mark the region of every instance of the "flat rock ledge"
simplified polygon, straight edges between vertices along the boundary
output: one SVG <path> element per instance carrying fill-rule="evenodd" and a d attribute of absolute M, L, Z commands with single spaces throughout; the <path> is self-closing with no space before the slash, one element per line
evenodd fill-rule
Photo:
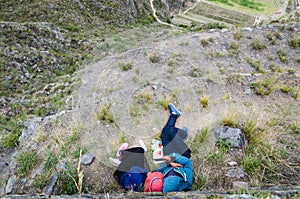
<path fill-rule="evenodd" d="M 49 196 L 45 195 L 37 195 L 33 196 L 19 195 L 12 195 L 0 196 L 1 199 L 50 199 L 48 198 L 55 199 L 71 199 L 69 198 L 76 199 L 124 199 L 122 198 L 131 199 L 146 199 L 144 198 L 151 199 L 182 199 L 186 198 L 193 199 L 207 199 L 205 198 L 212 199 L 258 199 L 262 198 L 275 199 L 300 199 L 300 187 L 290 189 L 275 189 L 275 188 L 263 190 L 247 190 L 248 194 L 246 193 L 242 193 L 238 194 L 226 192 L 201 191 L 180 192 L 166 193 L 168 194 L 158 193 L 144 193 L 140 192 L 124 193 L 111 193 L 95 195 L 84 194 L 80 195 L 68 195 L 70 196 L 64 195 L 59 196 L 53 195 Z"/>

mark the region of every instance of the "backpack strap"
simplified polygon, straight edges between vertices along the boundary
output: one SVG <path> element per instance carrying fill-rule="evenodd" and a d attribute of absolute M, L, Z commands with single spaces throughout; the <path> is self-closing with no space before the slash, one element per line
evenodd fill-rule
<path fill-rule="evenodd" d="M 151 193 L 152 191 L 152 185 L 154 181 L 154 180 L 161 179 L 160 177 L 154 177 L 150 182 L 150 187 L 149 188 Z"/>

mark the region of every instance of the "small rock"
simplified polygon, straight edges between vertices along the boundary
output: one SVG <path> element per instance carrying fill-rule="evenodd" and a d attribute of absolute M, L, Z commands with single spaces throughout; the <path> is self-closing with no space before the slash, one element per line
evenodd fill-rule
<path fill-rule="evenodd" d="M 13 187 L 16 182 L 16 175 L 14 175 L 9 178 L 6 186 L 5 193 L 8 194 L 12 193 L 12 191 Z"/>
<path fill-rule="evenodd" d="M 247 175 L 246 174 L 244 170 L 240 168 L 236 169 L 229 170 L 229 172 L 227 174 L 228 177 L 233 178 L 239 178 L 237 179 L 243 178 Z"/>
<path fill-rule="evenodd" d="M 221 32 L 222 33 L 228 32 L 230 30 L 226 29 L 222 29 Z"/>
<path fill-rule="evenodd" d="M 217 143 L 219 143 L 221 140 L 229 146 L 232 147 L 238 148 L 242 148 L 244 144 L 244 136 L 241 130 L 242 129 L 234 128 L 224 127 L 226 128 L 215 128 L 211 130 L 217 135 L 218 139 Z"/>
<path fill-rule="evenodd" d="M 66 170 L 67 166 L 67 161 L 63 161 L 62 163 L 56 165 L 56 169 L 59 171 L 57 172 L 62 171 Z"/>
<path fill-rule="evenodd" d="M 245 93 L 247 94 L 245 95 L 251 95 L 252 94 L 252 90 L 250 89 L 246 89 Z"/>
<path fill-rule="evenodd" d="M 54 187 L 58 179 L 58 175 L 56 172 L 52 177 L 50 182 L 47 186 L 45 190 L 45 194 L 48 195 L 52 195 L 54 190 Z"/>
<path fill-rule="evenodd" d="M 81 159 L 81 164 L 88 165 L 92 163 L 95 158 L 95 155 L 91 154 L 84 154 Z"/>
<path fill-rule="evenodd" d="M 24 141 L 29 137 L 35 133 L 38 129 L 42 121 L 42 118 L 40 117 L 35 117 L 35 118 L 28 120 L 24 122 L 24 126 L 28 127 L 26 128 L 28 129 L 24 129 L 22 130 L 22 134 L 19 138 L 19 141 L 22 142 Z"/>
<path fill-rule="evenodd" d="M 232 195 L 226 196 L 226 199 L 258 199 L 258 198 L 248 194 L 239 194 L 237 195 Z"/>
<path fill-rule="evenodd" d="M 4 195 L 5 194 L 4 189 L 4 187 L 0 186 L 0 195 Z"/>
<path fill-rule="evenodd" d="M 13 162 L 12 160 L 9 164 L 9 168 L 10 170 L 14 170 L 17 166 L 17 162 L 13 160 Z"/>
<path fill-rule="evenodd" d="M 154 84 L 153 83 L 152 88 L 153 90 L 157 90 L 158 86 Z"/>
<path fill-rule="evenodd" d="M 243 31 L 247 31 L 252 32 L 253 30 L 253 29 L 249 27 L 242 28 Z"/>
<path fill-rule="evenodd" d="M 228 165 L 232 167 L 232 166 L 236 166 L 237 164 L 237 162 L 233 161 L 231 161 L 227 163 Z"/>
<path fill-rule="evenodd" d="M 19 180 L 20 185 L 21 184 L 25 184 L 27 181 L 27 179 L 25 178 L 23 178 Z"/>
<path fill-rule="evenodd" d="M 248 184 L 249 183 L 240 181 L 236 181 L 232 183 L 233 187 L 233 189 L 247 189 L 248 188 Z"/>

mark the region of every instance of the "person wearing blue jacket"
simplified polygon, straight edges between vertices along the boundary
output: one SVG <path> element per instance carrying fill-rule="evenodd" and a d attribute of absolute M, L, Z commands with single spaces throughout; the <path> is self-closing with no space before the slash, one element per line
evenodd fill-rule
<path fill-rule="evenodd" d="M 163 191 L 164 192 L 171 192 L 188 191 L 192 190 L 193 176 L 193 170 L 192 163 L 189 158 L 188 158 L 177 153 L 172 153 L 169 155 L 163 157 L 165 158 L 162 158 L 166 161 L 159 167 L 157 171 L 162 172 L 164 176 Z"/>

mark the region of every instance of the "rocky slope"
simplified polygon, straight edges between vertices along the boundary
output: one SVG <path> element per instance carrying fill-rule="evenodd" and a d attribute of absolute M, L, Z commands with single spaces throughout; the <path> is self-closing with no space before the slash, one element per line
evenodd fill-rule
<path fill-rule="evenodd" d="M 171 101 L 181 109 L 183 116 L 179 122 L 179 126 L 188 126 L 190 130 L 190 139 L 189 144 L 192 148 L 195 177 L 194 190 L 231 191 L 241 193 L 250 193 L 251 187 L 284 187 L 295 188 L 290 197 L 297 196 L 299 183 L 299 101 L 299 39 L 299 21 L 253 28 L 238 28 L 192 32 L 179 28 L 168 28 L 155 23 L 148 26 L 131 26 L 127 28 L 85 32 L 73 25 L 61 29 L 52 24 L 30 23 L 2 23 L 2 56 L 11 63 L 7 69 L 6 61 L 2 63 L 3 77 L 5 88 L 1 90 L 2 107 L 2 117 L 9 118 L 14 114 L 20 116 L 23 109 L 30 110 L 29 114 L 40 115 L 20 124 L 24 125 L 17 150 L 1 146 L 1 183 L 0 190 L 2 194 L 73 194 L 78 191 L 73 180 L 79 182 L 80 170 L 84 172 L 82 188 L 90 194 L 122 192 L 112 178 L 113 166 L 109 164 L 108 157 L 115 153 L 119 144 L 124 141 L 134 144 L 142 137 L 149 147 L 151 139 L 163 126 L 167 116 L 164 104 Z M 202 132 L 217 126 L 231 125 L 246 130 L 250 120 L 255 122 L 254 135 L 248 135 L 247 140 L 252 149 L 238 150 L 233 149 L 222 156 L 215 147 L 213 134 L 209 133 L 206 139 Z M 61 112 L 56 106 L 45 113 L 36 114 L 36 105 L 45 103 L 51 107 L 61 99 L 67 100 L 68 108 Z M 90 154 L 92 163 L 77 165 L 80 149 L 85 155 Z M 14 88 L 18 95 L 29 96 L 22 99 L 20 106 L 11 106 L 9 100 L 14 98 Z M 21 129 L 14 123 L 9 126 L 2 126 L 2 132 Z M 75 64 L 82 65 L 83 51 L 90 60 L 79 71 Z M 204 107 L 200 101 L 208 96 L 208 106 Z M 0 7 L 8 10 L 15 5 L 8 3 Z M 268 196 L 271 191 L 263 190 L 260 196 Z M 26 81 L 33 83 L 32 89 L 27 87 Z M 30 90 L 23 94 L 21 87 Z M 73 84 L 73 91 L 65 92 Z M 25 105 L 33 102 L 30 96 L 35 100 L 36 104 Z M 31 75 L 33 71 L 37 71 L 37 77 Z M 150 163 L 152 153 L 147 153 Z M 134 4 L 138 1 L 125 1 Z M 82 10 L 88 4 L 82 4 Z M 78 79 L 82 84 L 76 85 Z M 48 97 L 54 97 L 52 101 Z"/>

